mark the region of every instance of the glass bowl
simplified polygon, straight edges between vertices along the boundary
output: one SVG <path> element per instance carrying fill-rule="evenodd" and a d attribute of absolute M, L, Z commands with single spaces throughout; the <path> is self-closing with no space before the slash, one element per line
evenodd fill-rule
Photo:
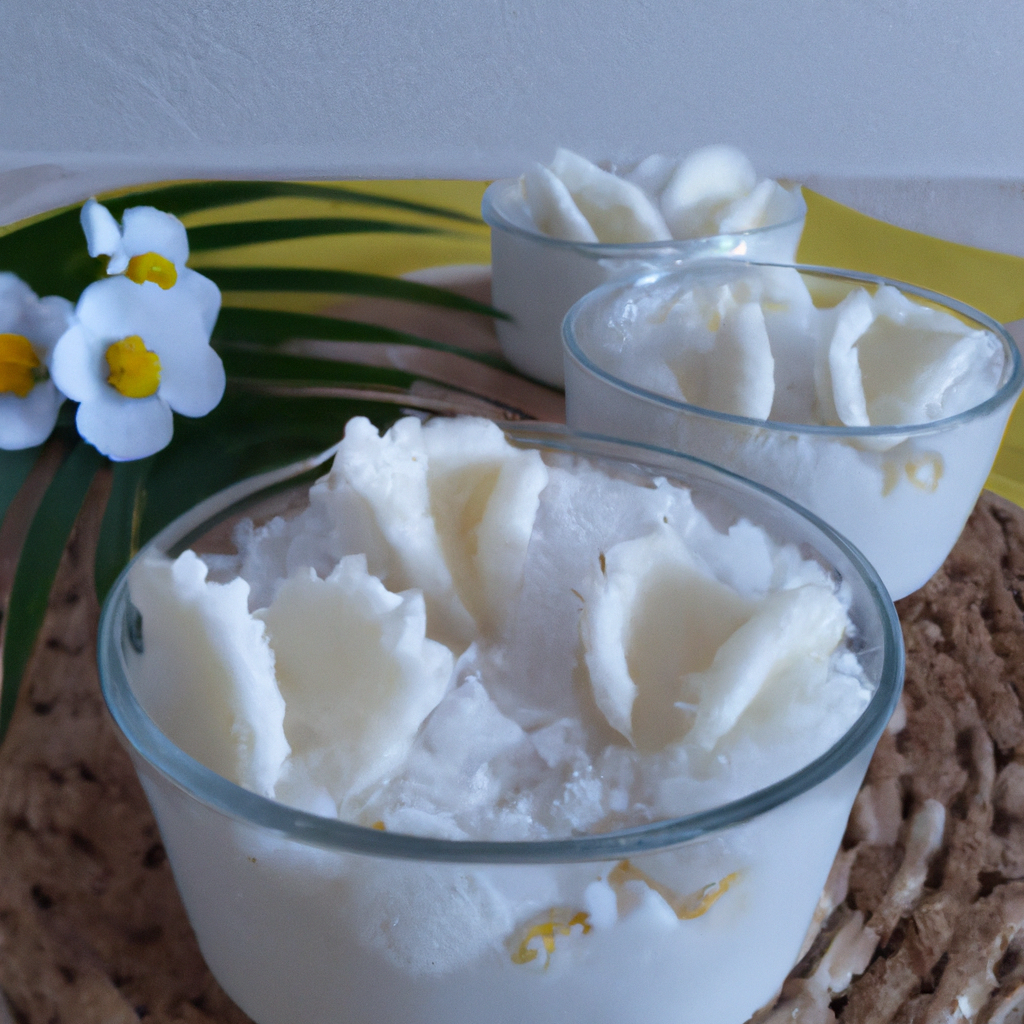
<path fill-rule="evenodd" d="M 642 275 L 597 289 L 575 305 L 564 322 L 567 421 L 573 429 L 598 432 L 692 454 L 771 487 L 815 513 L 852 541 L 876 568 L 894 600 L 921 588 L 940 566 L 958 538 L 992 467 L 1006 424 L 1024 382 L 1021 354 L 1011 336 L 992 318 L 960 302 L 911 285 L 850 271 L 795 265 L 780 269 L 800 271 L 817 308 L 834 308 L 853 288 L 892 285 L 912 301 L 950 313 L 966 324 L 992 332 L 1004 349 L 1003 373 L 992 396 L 955 416 L 909 425 L 856 427 L 817 425 L 754 419 L 718 412 L 657 393 L 623 376 L 641 366 L 643 340 L 659 328 L 661 315 L 645 312 L 697 285 L 716 285 L 774 265 L 743 261 L 710 261 L 689 268 Z M 636 346 L 626 362 L 624 346 Z"/>
<path fill-rule="evenodd" d="M 899 698 L 904 652 L 894 608 L 874 571 L 844 539 L 786 499 L 698 460 L 541 424 L 506 428 L 511 441 L 558 457 L 583 456 L 614 474 L 645 481 L 666 478 L 692 488 L 693 499 L 718 531 L 746 518 L 824 567 L 849 595 L 853 635 L 849 643 L 874 690 L 863 712 L 831 748 L 788 776 L 722 805 L 627 830 L 540 841 L 455 841 L 391 833 L 305 813 L 236 786 L 186 755 L 160 731 L 132 694 L 133 669 L 145 648 L 144 632 L 128 597 L 128 569 L 115 585 L 102 613 L 98 649 L 103 693 L 153 809 L 183 901 L 208 965 L 226 992 L 259 1024 L 370 1022 L 374 1024 L 546 1024 L 568 1020 L 613 1024 L 739 1024 L 773 997 L 799 952 L 873 749 Z M 304 463 L 294 479 L 255 480 L 214 497 L 164 530 L 151 545 L 173 555 L 185 547 L 222 552 L 233 522 L 244 516 L 260 521 L 302 506 L 310 472 Z M 619 913 L 607 906 L 611 884 L 618 886 Z"/>
<path fill-rule="evenodd" d="M 782 222 L 739 233 L 654 243 L 622 244 L 582 243 L 557 239 L 537 231 L 523 199 L 519 179 L 499 179 L 488 187 L 482 200 L 482 216 L 491 229 L 492 275 L 492 305 L 510 315 L 512 320 L 495 320 L 499 342 L 506 357 L 520 371 L 545 383 L 559 387 L 564 383 L 560 333 L 562 320 L 572 305 L 589 291 L 613 279 L 625 277 L 653 267 L 704 258 L 733 256 L 774 262 L 791 262 L 795 257 L 807 211 L 800 187 L 791 187 L 792 215 Z"/>

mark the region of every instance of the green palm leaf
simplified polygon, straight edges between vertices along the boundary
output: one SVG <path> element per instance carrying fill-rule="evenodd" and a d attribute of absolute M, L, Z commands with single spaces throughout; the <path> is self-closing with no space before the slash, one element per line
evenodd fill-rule
<path fill-rule="evenodd" d="M 271 198 L 309 198 L 324 199 L 436 217 L 446 221 L 479 227 L 481 223 L 478 218 L 453 209 L 364 193 L 346 187 L 290 182 L 192 182 L 145 189 L 102 201 L 119 218 L 127 207 L 138 205 L 152 205 L 180 216 L 219 207 Z M 75 204 L 32 223 L 6 232 L 0 227 L 0 269 L 15 272 L 40 295 L 60 295 L 74 302 L 87 285 L 103 276 L 104 270 L 99 262 L 89 257 L 85 248 L 79 219 L 81 204 Z M 397 228 L 393 222 L 379 222 L 388 225 L 374 230 L 424 233 L 435 229 L 407 225 Z M 209 238 L 217 238 L 220 224 L 190 230 L 190 240 L 196 232 L 210 231 Z M 274 230 L 251 227 L 254 233 Z M 256 220 L 246 223 L 254 225 L 268 222 Z M 281 237 L 304 237 L 300 233 Z M 271 237 L 263 237 L 253 241 L 268 241 Z M 311 234 L 325 234 L 321 228 Z M 195 248 L 210 248 L 209 243 Z"/>
<path fill-rule="evenodd" d="M 369 297 L 399 299 L 505 319 L 509 316 L 487 305 L 443 289 L 402 279 L 349 271 L 314 269 L 259 267 L 217 268 L 204 268 L 204 274 L 215 282 L 222 291 L 240 292 L 249 291 L 331 293 Z"/>
<path fill-rule="evenodd" d="M 435 235 L 446 233 L 441 229 L 416 225 L 406 225 L 390 221 L 353 218 L 294 218 L 256 221 L 242 221 L 209 225 L 191 228 L 188 233 L 190 250 L 196 252 L 266 242 L 343 234 L 366 233 L 393 233 Z"/>
<path fill-rule="evenodd" d="M 479 218 L 454 209 L 365 193 L 354 189 L 327 184 L 261 181 L 203 181 L 166 185 L 137 191 L 103 201 L 118 218 L 125 208 L 137 205 L 156 205 L 159 209 L 181 216 L 218 207 L 246 203 L 269 198 L 307 198 L 332 200 L 435 216 L 477 226 L 481 223 Z"/>
<path fill-rule="evenodd" d="M 285 311 L 255 309 L 240 307 L 223 307 L 220 313 L 213 336 L 215 342 L 242 341 L 269 344 L 277 344 L 290 339 L 307 339 L 333 341 L 356 341 L 411 345 L 454 354 L 502 369 L 508 369 L 509 365 L 505 359 L 494 354 L 470 351 L 456 346 L 381 326 L 331 317 Z"/>
<path fill-rule="evenodd" d="M 392 368 L 321 359 L 300 355 L 273 352 L 254 347 L 230 346 L 219 350 L 229 378 L 245 378 L 258 380 L 318 384 L 359 383 L 408 388 L 419 378 L 415 374 Z"/>
<path fill-rule="evenodd" d="M 2 689 L 0 693 L 0 742 L 12 716 L 23 673 L 47 610 L 48 598 L 66 543 L 94 476 L 105 460 L 89 444 L 79 441 L 59 468 L 44 496 L 30 527 L 16 570 L 8 610 L 3 651 Z"/>
<path fill-rule="evenodd" d="M 72 301 L 76 300 L 84 288 L 104 274 L 104 269 L 99 261 L 88 256 L 79 219 L 80 206 L 76 206 L 7 234 L 0 236 L 0 269 L 14 272 L 40 295 L 59 295 Z"/>
<path fill-rule="evenodd" d="M 35 448 L 12 451 L 0 450 L 0 526 L 3 523 L 7 510 L 34 466 L 42 448 Z"/>
<path fill-rule="evenodd" d="M 97 544 L 94 566 L 95 587 L 98 599 L 102 601 L 124 567 L 139 547 L 138 539 L 142 512 L 145 500 L 145 482 L 154 462 L 152 457 L 131 462 L 114 463 L 112 484 Z"/>

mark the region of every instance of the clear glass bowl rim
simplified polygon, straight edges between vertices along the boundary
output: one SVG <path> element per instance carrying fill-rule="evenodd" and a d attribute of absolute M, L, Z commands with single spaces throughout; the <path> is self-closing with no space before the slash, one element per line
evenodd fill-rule
<path fill-rule="evenodd" d="M 583 296 L 567 312 L 562 325 L 563 353 L 589 373 L 620 391 L 663 408 L 745 427 L 836 438 L 863 437 L 907 437 L 941 432 L 989 414 L 1016 397 L 1024 381 L 1024 362 L 1016 342 L 1000 323 L 981 311 L 949 296 L 891 278 L 843 269 L 793 263 L 778 263 L 730 258 L 697 259 L 685 266 L 645 272 L 606 283 Z M 920 424 L 856 427 L 793 423 L 783 421 L 755 419 L 708 409 L 653 392 L 624 380 L 598 366 L 583 349 L 577 335 L 576 325 L 579 319 L 611 294 L 630 288 L 650 287 L 669 278 L 722 269 L 736 271 L 744 267 L 772 267 L 878 285 L 889 285 L 960 313 L 996 335 L 1010 356 L 1010 371 L 997 391 L 982 403 L 949 417 Z"/>
<path fill-rule="evenodd" d="M 528 841 L 446 840 L 381 831 L 304 812 L 239 787 L 187 755 L 160 731 L 132 694 L 121 644 L 124 617 L 128 609 L 127 566 L 111 589 L 101 613 L 97 645 L 101 690 L 124 743 L 174 786 L 198 802 L 226 816 L 304 844 L 360 854 L 436 862 L 517 864 L 608 861 L 672 847 L 750 820 L 802 794 L 831 777 L 878 738 L 895 709 L 902 687 L 905 660 L 901 629 L 894 606 L 876 572 L 855 547 L 816 516 L 778 493 L 705 461 L 653 446 L 629 443 L 600 435 L 572 432 L 559 424 L 528 423 L 503 427 L 515 442 L 555 451 L 620 461 L 658 475 L 671 475 L 674 466 L 685 483 L 687 473 L 764 496 L 806 520 L 846 557 L 863 579 L 881 627 L 882 657 L 878 686 L 860 717 L 830 749 L 790 776 L 738 799 L 705 811 L 619 831 L 559 839 Z M 211 497 L 170 524 L 138 552 L 136 559 L 153 546 L 165 551 L 183 547 L 199 533 L 249 504 L 257 496 L 285 486 L 306 475 L 317 460 L 307 460 L 294 466 L 245 481 Z M 334 451 L 319 457 L 321 463 Z"/>
<path fill-rule="evenodd" d="M 623 243 L 579 242 L 555 238 L 536 230 L 530 230 L 513 222 L 500 208 L 499 197 L 503 198 L 506 190 L 520 180 L 515 178 L 504 178 L 493 181 L 484 192 L 481 205 L 481 217 L 490 226 L 551 247 L 575 251 L 590 258 L 640 259 L 648 256 L 685 258 L 688 253 L 705 248 L 712 240 L 729 240 L 729 244 L 736 246 L 749 239 L 755 239 L 784 228 L 795 226 L 806 219 L 807 209 L 806 202 L 799 186 L 785 189 L 797 204 L 796 213 L 788 219 L 745 231 L 726 234 L 700 236 L 688 239 L 671 239 L 660 242 Z"/>

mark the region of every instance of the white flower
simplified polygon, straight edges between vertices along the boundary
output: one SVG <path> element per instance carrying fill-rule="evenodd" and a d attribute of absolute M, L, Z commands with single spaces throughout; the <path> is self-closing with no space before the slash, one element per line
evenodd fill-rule
<path fill-rule="evenodd" d="M 220 291 L 212 281 L 187 267 L 189 251 L 186 228 L 175 216 L 150 207 L 135 207 L 125 210 L 120 227 L 110 212 L 93 198 L 83 205 L 80 218 L 90 256 L 106 255 L 110 257 L 107 267 L 108 275 L 123 274 L 139 285 L 152 284 L 164 290 L 184 286 L 191 290 L 206 324 L 208 333 L 212 332 L 220 307 Z"/>
<path fill-rule="evenodd" d="M 64 398 L 50 377 L 49 368 L 51 354 L 56 341 L 66 329 L 71 318 L 72 304 L 58 295 L 39 299 L 29 286 L 12 273 L 0 273 L 0 449 L 22 449 L 41 444 L 51 433 Z"/>
<path fill-rule="evenodd" d="M 185 266 L 188 248 L 184 226 L 175 218 L 147 206 L 125 210 L 123 233 L 107 210 L 91 199 L 82 209 L 82 222 L 91 255 L 109 254 L 108 274 L 126 268 L 126 275 L 109 277 L 85 288 L 75 309 L 75 321 L 59 340 L 53 354 L 51 371 L 58 388 L 80 404 L 76 419 L 79 433 L 102 453 L 117 461 L 140 459 L 167 446 L 173 433 L 173 411 L 192 417 L 204 416 L 220 402 L 225 385 L 224 365 L 208 343 L 220 308 L 220 291 L 213 282 Z"/>

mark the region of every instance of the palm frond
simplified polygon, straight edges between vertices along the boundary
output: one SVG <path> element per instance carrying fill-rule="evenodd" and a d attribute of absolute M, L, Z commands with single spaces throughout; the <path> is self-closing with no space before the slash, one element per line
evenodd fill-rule
<path fill-rule="evenodd" d="M 441 234 L 443 229 L 416 225 L 409 225 L 386 221 L 361 218 L 334 218 L 310 217 L 253 221 L 235 221 L 194 227 L 189 230 L 189 242 L 192 253 L 266 242 L 344 234 L 370 233 Z"/>
<path fill-rule="evenodd" d="M 411 345 L 422 348 L 453 353 L 492 366 L 507 369 L 509 365 L 503 357 L 493 353 L 472 351 L 453 345 L 390 328 L 339 318 L 277 310 L 268 310 L 239 307 L 224 307 L 221 311 L 213 336 L 222 352 L 225 344 L 236 341 L 274 345 L 294 339 L 310 339 L 328 341 L 356 341 Z"/>
<path fill-rule="evenodd" d="M 0 691 L 0 741 L 5 733 L 13 712 L 23 674 L 44 618 L 50 592 L 64 549 L 93 478 L 105 461 L 89 444 L 79 441 L 61 465 L 49 486 L 34 517 L 18 562 L 9 603 L 4 640 L 2 687 Z"/>
<path fill-rule="evenodd" d="M 130 462 L 115 463 L 113 467 L 112 483 L 98 540 L 94 563 L 95 587 L 98 599 L 102 601 L 124 567 L 138 549 L 141 518 L 146 496 L 146 481 L 153 464 L 153 457 Z"/>
<path fill-rule="evenodd" d="M 8 509 L 21 488 L 38 459 L 40 448 L 35 448 L 12 451 L 0 450 L 0 525 L 2 525 Z"/>
<path fill-rule="evenodd" d="M 397 299 L 508 320 L 507 314 L 490 306 L 440 288 L 399 278 L 338 270 L 266 267 L 204 268 L 204 274 L 215 282 L 223 292 L 300 292 Z"/>
<path fill-rule="evenodd" d="M 200 181 L 168 184 L 129 192 L 105 199 L 104 203 L 117 217 L 129 206 L 152 205 L 180 217 L 201 211 L 273 198 L 316 199 L 357 204 L 410 213 L 421 214 L 478 226 L 482 223 L 479 218 L 451 208 L 372 194 L 355 188 L 331 184 L 261 181 Z"/>

